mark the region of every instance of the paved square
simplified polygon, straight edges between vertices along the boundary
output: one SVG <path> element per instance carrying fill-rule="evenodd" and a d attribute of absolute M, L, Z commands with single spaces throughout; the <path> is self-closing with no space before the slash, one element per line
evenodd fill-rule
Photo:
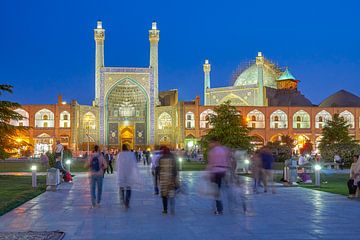
<path fill-rule="evenodd" d="M 105 176 L 102 206 L 98 209 L 89 209 L 90 199 L 88 180 L 85 174 L 78 173 L 73 184 L 62 184 L 61 190 L 57 192 L 47 192 L 0 217 L 0 231 L 59 230 L 66 232 L 65 239 L 235 239 L 360 239 L 360 229 L 359 225 L 360 207 L 360 201 L 351 201 L 342 196 L 300 188 L 290 188 L 280 187 L 277 194 L 267 194 L 249 195 L 249 201 L 257 215 L 250 217 L 244 216 L 240 208 L 230 212 L 226 200 L 224 216 L 215 216 L 212 211 L 213 203 L 210 199 L 203 198 L 196 193 L 196 184 L 202 172 L 182 172 L 181 177 L 189 185 L 189 195 L 179 194 L 176 200 L 176 216 L 165 216 L 161 215 L 162 207 L 160 197 L 152 195 L 152 183 L 149 170 L 142 167 L 141 171 L 145 183 L 143 190 L 134 192 L 129 210 L 125 211 L 120 205 L 115 179 L 115 174 Z M 245 186 L 250 187 L 251 183 L 247 178 Z"/>

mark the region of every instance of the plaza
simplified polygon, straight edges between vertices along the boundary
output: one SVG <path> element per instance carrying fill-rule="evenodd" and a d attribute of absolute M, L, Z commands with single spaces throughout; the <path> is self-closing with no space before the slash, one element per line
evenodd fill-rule
<path fill-rule="evenodd" d="M 127 212 L 120 206 L 117 187 L 115 183 L 115 175 L 105 175 L 103 198 L 101 208 L 97 209 L 90 209 L 90 196 L 87 175 L 83 173 L 78 173 L 73 184 L 62 184 L 60 190 L 56 192 L 46 192 L 0 217 L 0 232 L 47 231 L 60 231 L 65 232 L 65 239 L 163 239 L 282 239 L 357 239 L 360 234 L 360 230 L 357 226 L 357 219 L 360 212 L 359 201 L 349 201 L 344 196 L 296 187 L 283 187 L 279 186 L 277 194 L 252 194 L 251 189 L 252 183 L 249 178 L 244 178 L 244 188 L 248 194 L 248 202 L 256 215 L 246 217 L 239 206 L 230 210 L 226 201 L 224 215 L 216 217 L 213 213 L 213 201 L 198 194 L 197 185 L 203 173 L 199 172 L 181 172 L 181 179 L 189 186 L 188 194 L 179 194 L 176 199 L 176 212 L 175 216 L 161 214 L 161 198 L 152 194 L 152 182 L 149 170 L 145 167 L 141 167 L 141 173 L 144 183 L 143 188 L 134 192 L 130 208 Z"/>

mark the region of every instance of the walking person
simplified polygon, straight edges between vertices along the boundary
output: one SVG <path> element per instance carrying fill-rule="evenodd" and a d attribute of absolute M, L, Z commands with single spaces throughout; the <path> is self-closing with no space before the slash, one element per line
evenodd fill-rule
<path fill-rule="evenodd" d="M 87 163 L 85 165 L 86 168 L 89 168 L 90 188 L 91 197 L 91 201 L 92 205 L 91 208 L 100 207 L 100 204 L 102 195 L 103 177 L 104 171 L 107 167 L 107 164 L 102 154 L 99 149 L 99 145 L 95 145 L 92 153 L 89 158 Z M 97 189 L 97 195 L 96 192 L 96 187 Z"/>
<path fill-rule="evenodd" d="M 262 172 L 261 174 L 262 168 L 262 162 L 261 158 L 260 153 L 259 151 L 255 151 L 255 152 L 252 158 L 252 166 L 251 168 L 254 181 L 254 184 L 253 189 L 254 193 L 258 193 L 258 189 L 261 184 L 260 185 L 261 179 Z"/>
<path fill-rule="evenodd" d="M 178 186 L 178 172 L 176 164 L 176 160 L 175 156 L 171 153 L 169 148 L 163 145 L 160 149 L 162 153 L 159 159 L 159 174 L 160 192 L 162 200 L 163 206 L 163 210 L 162 212 L 164 215 L 168 213 L 168 202 L 170 205 L 170 214 L 175 215 L 175 199 L 176 189 Z"/>
<path fill-rule="evenodd" d="M 224 179 L 226 174 L 229 169 L 229 160 L 230 155 L 228 149 L 225 147 L 220 145 L 219 141 L 215 138 L 212 138 L 209 143 L 208 162 L 207 170 L 210 175 L 210 181 L 217 185 L 216 193 L 214 197 L 215 199 L 215 209 L 214 214 L 219 215 L 223 214 L 223 204 L 221 198 L 221 188 L 224 183 Z"/>
<path fill-rule="evenodd" d="M 137 164 L 137 160 L 134 153 L 129 150 L 128 145 L 124 144 L 122 146 L 122 152 L 119 153 L 117 157 L 116 170 L 117 168 L 117 180 L 119 188 L 119 192 L 121 204 L 127 209 L 129 208 L 132 189 L 135 185 L 139 184 L 139 172 Z"/>
<path fill-rule="evenodd" d="M 360 160 L 359 156 L 355 155 L 354 155 L 353 159 L 353 163 L 351 164 L 350 173 L 350 177 L 347 183 L 349 192 L 349 194 L 348 198 L 352 199 L 353 198 L 355 197 L 357 189 L 360 188 Z"/>
<path fill-rule="evenodd" d="M 105 153 L 105 159 L 108 165 L 108 167 L 106 169 L 106 173 L 109 174 L 111 174 L 109 173 L 113 174 L 113 168 L 112 163 L 113 159 L 113 155 L 107 150 Z"/>
<path fill-rule="evenodd" d="M 262 167 L 262 174 L 264 186 L 264 190 L 265 194 L 268 190 L 269 185 L 270 186 L 273 194 L 276 193 L 273 177 L 273 172 L 272 168 L 274 160 L 273 156 L 271 152 L 268 148 L 264 147 L 265 148 L 262 148 L 260 152 Z"/>
<path fill-rule="evenodd" d="M 159 186 L 158 188 L 159 182 L 160 172 L 159 163 L 159 159 L 161 156 L 161 152 L 158 147 L 159 146 L 156 146 L 151 159 L 151 172 L 153 177 L 154 187 L 154 194 L 157 195 L 159 194 Z"/>
<path fill-rule="evenodd" d="M 62 174 L 65 175 L 66 171 L 64 167 L 63 166 L 62 161 L 63 157 L 64 147 L 60 142 L 58 139 L 56 142 L 57 143 L 55 147 L 55 157 L 56 161 L 55 164 L 55 168 L 59 169 Z"/>

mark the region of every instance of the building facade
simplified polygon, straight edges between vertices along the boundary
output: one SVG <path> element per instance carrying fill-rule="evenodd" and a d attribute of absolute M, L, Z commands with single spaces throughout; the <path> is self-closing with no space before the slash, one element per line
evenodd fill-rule
<path fill-rule="evenodd" d="M 232 86 L 212 88 L 210 79 L 211 65 L 207 59 L 203 65 L 204 77 L 204 102 L 202 106 L 199 95 L 192 101 L 179 101 L 177 89 L 159 92 L 158 57 L 158 45 L 161 34 L 154 21 L 149 31 L 150 55 L 149 67 L 109 67 L 105 65 L 104 56 L 105 31 L 100 20 L 94 30 L 95 50 L 95 93 L 92 105 L 80 105 L 74 100 L 69 103 L 63 101 L 60 95 L 56 104 L 32 105 L 24 105 L 16 111 L 24 116 L 23 120 L 10 122 L 15 125 L 30 126 L 29 131 L 19 138 L 32 144 L 31 152 L 35 155 L 53 150 L 56 139 L 74 151 L 88 151 L 96 144 L 110 148 L 118 148 L 125 143 L 132 149 L 154 147 L 154 145 L 166 145 L 173 149 L 178 148 L 194 149 L 199 147 L 199 141 L 211 127 L 209 123 L 209 114 L 214 114 L 214 110 L 219 104 L 229 101 L 245 119 L 251 130 L 255 145 L 261 146 L 270 141 L 277 141 L 281 135 L 289 135 L 296 140 L 296 148 L 300 148 L 309 139 L 316 147 L 321 138 L 321 132 L 327 121 L 337 113 L 348 121 L 351 135 L 355 139 L 360 140 L 360 97 L 342 90 L 327 98 L 317 107 L 297 89 L 299 82 L 290 72 L 288 68 L 282 68 L 264 57 L 262 53 L 258 53 L 257 57 L 236 72 Z"/>

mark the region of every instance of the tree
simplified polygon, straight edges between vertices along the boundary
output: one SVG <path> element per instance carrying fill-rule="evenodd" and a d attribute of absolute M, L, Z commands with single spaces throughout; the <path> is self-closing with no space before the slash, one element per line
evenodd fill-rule
<path fill-rule="evenodd" d="M 10 120 L 22 120 L 23 116 L 12 109 L 20 107 L 20 104 L 13 102 L 8 101 L 0 100 L 0 155 L 0 159 L 3 158 L 9 157 L 15 150 L 19 149 L 24 146 L 28 146 L 28 144 L 24 141 L 17 139 L 17 136 L 23 133 L 28 128 L 26 127 L 18 126 L 14 126 L 10 124 Z M 12 93 L 12 85 L 0 84 L 0 96 L 5 92 Z"/>
<path fill-rule="evenodd" d="M 247 126 L 242 116 L 237 112 L 235 107 L 230 105 L 230 101 L 228 101 L 214 108 L 215 114 L 209 114 L 209 123 L 212 127 L 202 139 L 201 143 L 206 157 L 206 154 L 208 147 L 209 140 L 214 138 L 219 139 L 221 144 L 230 148 L 237 148 L 249 151 L 252 146 L 251 141 L 251 137 L 247 134 L 249 134 L 250 130 Z"/>
<path fill-rule="evenodd" d="M 280 140 L 272 142 L 268 142 L 266 146 L 267 147 L 270 149 L 274 156 L 276 161 L 283 162 L 286 160 L 288 160 L 292 155 L 292 149 L 295 147 L 294 140 L 291 136 L 287 135 L 282 135 L 280 138 Z"/>
<path fill-rule="evenodd" d="M 307 140 L 303 146 L 304 147 L 300 148 L 300 153 L 303 154 L 311 154 L 311 153 L 313 149 L 313 145 L 310 140 Z"/>
<path fill-rule="evenodd" d="M 341 158 L 347 162 L 351 160 L 353 154 L 357 154 L 360 150 L 360 146 L 353 140 L 349 134 L 349 125 L 344 118 L 339 116 L 339 114 L 335 114 L 332 120 L 327 121 L 326 125 L 322 131 L 322 138 L 319 145 L 319 149 L 323 158 L 327 160 L 332 160 L 335 154 L 338 154 Z"/>

